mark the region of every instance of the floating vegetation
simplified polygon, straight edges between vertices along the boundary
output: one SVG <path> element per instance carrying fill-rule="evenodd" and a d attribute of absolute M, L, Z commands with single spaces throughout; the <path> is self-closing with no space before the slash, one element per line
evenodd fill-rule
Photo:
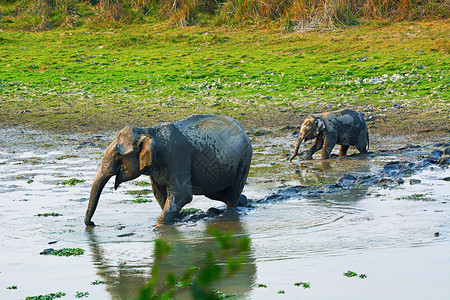
<path fill-rule="evenodd" d="M 310 288 L 310 283 L 306 282 L 297 282 L 293 284 L 296 286 L 302 286 L 304 288 Z"/>
<path fill-rule="evenodd" d="M 343 274 L 343 275 L 350 278 L 353 277 L 358 277 L 362 279 L 366 278 L 368 276 L 365 274 L 357 274 L 356 272 L 352 271 L 348 271 L 344 273 Z"/>
<path fill-rule="evenodd" d="M 280 290 L 276 293 L 279 294 L 285 294 L 285 291 L 284 290 Z"/>
<path fill-rule="evenodd" d="M 216 290 L 212 290 L 214 294 L 219 298 L 217 299 L 223 299 L 232 297 L 236 297 L 237 295 L 233 293 L 226 293 Z"/>
<path fill-rule="evenodd" d="M 34 216 L 43 217 L 55 217 L 62 216 L 62 214 L 53 212 L 49 213 L 39 213 Z"/>
<path fill-rule="evenodd" d="M 88 297 L 89 293 L 90 292 L 81 292 L 77 291 L 75 295 L 75 298 L 81 298 Z"/>
<path fill-rule="evenodd" d="M 149 189 L 144 189 L 142 190 L 132 190 L 126 191 L 126 194 L 137 196 L 139 197 L 142 196 L 148 195 L 152 193 L 153 192 Z"/>
<path fill-rule="evenodd" d="M 404 200 L 421 201 L 436 201 L 436 199 L 428 197 L 427 194 L 413 194 L 404 197 L 396 198 L 396 200 Z"/>
<path fill-rule="evenodd" d="M 52 251 L 52 252 L 48 253 L 55 256 L 67 256 L 65 257 L 74 256 L 79 256 L 84 254 L 85 250 L 80 248 L 63 248 L 61 249 Z"/>
<path fill-rule="evenodd" d="M 57 298 L 61 298 L 67 294 L 63 292 L 59 292 L 57 293 L 52 293 L 44 295 L 34 296 L 30 296 L 25 298 L 25 300 L 52 300 Z"/>
<path fill-rule="evenodd" d="M 56 184 L 60 185 L 59 184 L 65 185 L 74 186 L 79 183 L 83 183 L 87 180 L 83 179 L 71 178 L 72 179 L 62 181 L 60 184 L 59 182 Z"/>
<path fill-rule="evenodd" d="M 28 179 L 27 182 L 27 184 L 30 184 L 34 182 L 34 180 L 32 179 Z"/>
<path fill-rule="evenodd" d="M 188 215 L 204 212 L 200 209 L 194 208 L 185 208 L 187 209 L 182 209 L 179 214 L 183 217 Z"/>
<path fill-rule="evenodd" d="M 316 181 L 318 182 L 313 182 L 312 185 L 324 185 L 331 184 L 331 182 L 325 181 Z"/>
<path fill-rule="evenodd" d="M 262 288 L 267 288 L 267 286 L 268 285 L 259 283 L 258 284 L 254 284 L 250 285 L 253 287 Z"/>
<path fill-rule="evenodd" d="M 79 156 L 75 155 L 63 155 L 65 156 L 57 157 L 56 160 L 62 160 L 70 158 L 76 158 Z"/>
<path fill-rule="evenodd" d="M 142 198 L 138 198 L 131 201 L 134 203 L 150 203 L 153 201 L 150 199 Z"/>
<path fill-rule="evenodd" d="M 133 183 L 135 184 L 133 185 L 142 186 L 151 186 L 151 183 L 146 181 L 137 181 Z"/>
<path fill-rule="evenodd" d="M 95 285 L 106 284 L 106 281 L 96 280 L 94 281 L 93 282 L 92 280 L 91 285 Z"/>
<path fill-rule="evenodd" d="M 11 290 L 15 290 L 18 288 L 16 287 L 18 286 L 15 285 L 7 287 L 7 289 Z"/>

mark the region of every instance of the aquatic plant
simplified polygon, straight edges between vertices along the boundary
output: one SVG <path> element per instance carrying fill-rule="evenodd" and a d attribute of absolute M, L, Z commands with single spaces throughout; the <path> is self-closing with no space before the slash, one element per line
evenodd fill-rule
<path fill-rule="evenodd" d="M 344 272 L 343 275 L 350 278 L 351 277 L 355 277 L 359 275 L 355 272 L 351 271 L 346 271 L 348 272 Z"/>
<path fill-rule="evenodd" d="M 18 288 L 16 287 L 18 286 L 15 285 L 7 287 L 7 289 L 12 290 L 14 290 Z"/>
<path fill-rule="evenodd" d="M 194 208 L 184 208 L 186 209 L 181 209 L 179 213 L 181 217 L 182 216 L 183 217 L 188 215 L 195 214 L 199 212 L 204 212 L 200 209 Z"/>
<path fill-rule="evenodd" d="M 132 190 L 126 191 L 126 194 L 137 196 L 139 197 L 151 194 L 153 192 L 149 189 L 144 189 L 142 190 Z"/>
<path fill-rule="evenodd" d="M 366 278 L 368 276 L 365 274 L 357 274 L 356 272 L 352 271 L 346 271 L 348 272 L 344 272 L 343 275 L 350 278 L 353 277 L 358 277 L 362 279 Z"/>
<path fill-rule="evenodd" d="M 416 193 L 416 194 L 409 195 L 404 197 L 396 198 L 396 200 L 404 200 L 421 201 L 436 201 L 436 199 L 428 197 L 427 198 L 427 194 L 420 194 Z"/>
<path fill-rule="evenodd" d="M 33 296 L 29 296 L 24 299 L 26 300 L 52 300 L 57 298 L 61 298 L 65 296 L 67 294 L 63 292 L 58 292 L 56 293 L 52 293 L 44 295 Z"/>
<path fill-rule="evenodd" d="M 139 203 L 137 204 L 144 203 L 151 203 L 152 201 L 151 199 L 139 198 L 135 198 L 137 199 L 133 199 L 132 202 L 135 203 Z"/>
<path fill-rule="evenodd" d="M 71 178 L 72 179 L 65 180 L 60 183 L 59 182 L 56 184 L 60 185 L 59 184 L 65 185 L 74 186 L 79 183 L 83 183 L 87 180 L 83 179 Z"/>
<path fill-rule="evenodd" d="M 216 251 L 220 254 L 216 256 L 215 252 L 209 251 L 205 253 L 204 262 L 200 267 L 195 266 L 187 268 L 182 274 L 178 275 L 171 272 L 167 274 L 162 288 L 158 289 L 156 287 L 160 285 L 161 280 L 159 274 L 159 265 L 164 258 L 171 250 L 171 245 L 159 239 L 155 240 L 154 254 L 155 262 L 151 269 L 151 278 L 147 284 L 139 291 L 139 300 L 150 299 L 168 299 L 175 298 L 175 295 L 182 290 L 189 289 L 194 299 L 223 299 L 220 297 L 231 297 L 232 294 L 221 294 L 211 288 L 211 285 L 226 277 L 232 276 L 242 267 L 245 259 L 245 255 L 250 249 L 250 239 L 247 237 L 235 238 L 233 231 L 223 232 L 212 226 L 208 228 L 208 233 L 216 239 L 217 245 L 221 251 Z M 226 260 L 226 265 L 221 262 Z"/>
<path fill-rule="evenodd" d="M 105 284 L 106 282 L 107 281 L 96 280 L 94 281 L 93 282 L 92 280 L 91 285 L 96 285 Z"/>
<path fill-rule="evenodd" d="M 28 179 L 27 182 L 27 184 L 30 184 L 34 182 L 34 180 L 32 179 Z"/>
<path fill-rule="evenodd" d="M 43 217 L 55 217 L 62 216 L 62 214 L 53 212 L 49 213 L 39 213 L 34 216 Z"/>
<path fill-rule="evenodd" d="M 56 256 L 67 256 L 65 257 L 74 256 L 79 256 L 84 254 L 85 250 L 80 248 L 61 248 L 63 249 L 56 250 L 49 253 L 50 254 Z"/>
<path fill-rule="evenodd" d="M 279 294 L 285 294 L 285 291 L 284 290 L 280 290 L 276 293 Z"/>
<path fill-rule="evenodd" d="M 304 288 L 310 288 L 310 283 L 306 282 L 297 282 L 293 284 L 296 286 L 302 286 Z"/>
<path fill-rule="evenodd" d="M 256 284 L 252 284 L 252 287 L 265 288 L 267 288 L 267 285 L 265 284 L 258 283 Z"/>
<path fill-rule="evenodd" d="M 226 293 L 216 290 L 213 289 L 212 291 L 217 295 L 218 299 L 224 299 L 237 296 L 236 294 L 232 293 Z"/>
<path fill-rule="evenodd" d="M 150 186 L 151 184 L 150 182 L 144 181 L 138 181 L 134 182 L 134 185 L 141 186 Z"/>
<path fill-rule="evenodd" d="M 82 298 L 87 297 L 89 296 L 89 292 L 82 292 L 76 291 L 75 298 Z"/>

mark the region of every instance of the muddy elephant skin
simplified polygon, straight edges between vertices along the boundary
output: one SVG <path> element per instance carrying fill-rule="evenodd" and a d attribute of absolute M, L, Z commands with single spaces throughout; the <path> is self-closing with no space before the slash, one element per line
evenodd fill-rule
<path fill-rule="evenodd" d="M 340 149 L 339 156 L 346 156 L 349 146 L 354 146 L 363 154 L 367 153 L 369 146 L 369 138 L 368 129 L 362 113 L 347 109 L 343 109 L 338 111 L 309 115 L 302 124 L 293 155 L 289 158 L 291 162 L 298 154 L 298 150 L 301 142 L 316 139 L 312 146 L 306 153 L 306 158 L 310 160 L 315 152 L 322 149 L 322 159 L 328 159 L 332 150 L 336 144 L 341 145 Z"/>
<path fill-rule="evenodd" d="M 86 226 L 95 225 L 92 221 L 102 190 L 111 177 L 115 176 L 115 190 L 123 182 L 134 179 L 143 174 L 150 176 L 154 195 L 162 210 L 161 214 L 158 218 L 158 224 L 170 224 L 174 222 L 183 206 L 192 201 L 192 195 L 204 195 L 210 199 L 222 201 L 227 204 L 227 210 L 236 207 L 248 175 L 252 154 L 252 149 L 250 141 L 240 124 L 229 117 L 213 115 L 194 115 L 178 122 L 162 124 L 147 128 L 142 128 L 127 126 L 119 132 L 115 140 L 108 146 L 96 175 L 91 189 L 90 198 L 84 221 Z"/>

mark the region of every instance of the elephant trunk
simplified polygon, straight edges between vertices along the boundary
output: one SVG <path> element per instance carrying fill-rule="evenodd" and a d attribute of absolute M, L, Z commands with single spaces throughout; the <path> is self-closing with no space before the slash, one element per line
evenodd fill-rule
<path fill-rule="evenodd" d="M 91 220 L 94 214 L 102 191 L 104 187 L 108 181 L 112 176 L 113 175 L 105 175 L 101 168 L 99 168 L 95 177 L 93 184 L 91 188 L 89 204 L 86 212 L 84 221 L 86 226 L 95 226 L 95 225 Z"/>
<path fill-rule="evenodd" d="M 304 139 L 302 135 L 300 135 L 297 140 L 296 145 L 294 151 L 294 152 L 290 158 L 289 160 L 291 163 L 293 159 L 298 155 L 298 151 L 299 147 L 303 141 Z"/>

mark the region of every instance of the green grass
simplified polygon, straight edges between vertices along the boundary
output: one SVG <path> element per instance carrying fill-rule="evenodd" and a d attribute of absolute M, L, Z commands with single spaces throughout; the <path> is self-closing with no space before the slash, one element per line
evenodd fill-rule
<path fill-rule="evenodd" d="M 230 115 L 249 127 L 268 125 L 294 124 L 296 113 L 318 111 L 330 103 L 334 107 L 368 105 L 391 108 L 395 103 L 416 110 L 439 111 L 445 115 L 449 108 L 448 78 L 450 45 L 448 25 L 444 21 L 396 23 L 379 27 L 372 22 L 339 30 L 298 34 L 282 34 L 276 29 L 243 28 L 239 30 L 201 27 L 171 28 L 155 25 L 135 25 L 122 28 L 97 31 L 78 29 L 30 33 L 26 32 L 2 32 L 0 43 L 0 122 L 8 124 L 27 123 L 41 128 L 86 131 L 90 129 L 116 129 L 128 123 L 147 126 L 158 122 L 175 120 L 196 113 L 216 113 Z"/>

